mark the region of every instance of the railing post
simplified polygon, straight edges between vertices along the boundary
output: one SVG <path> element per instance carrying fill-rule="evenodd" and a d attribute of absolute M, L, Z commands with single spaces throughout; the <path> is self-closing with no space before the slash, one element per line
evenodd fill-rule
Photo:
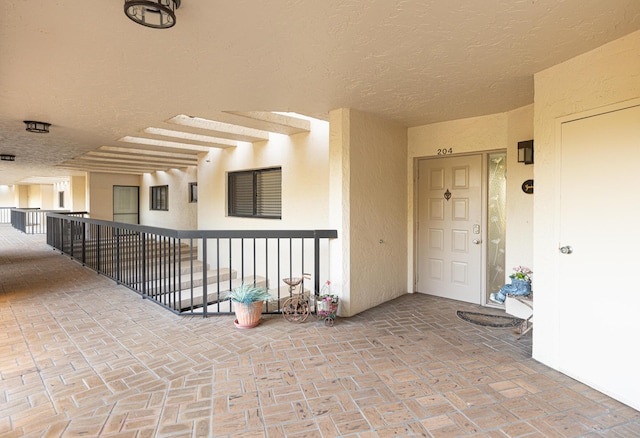
<path fill-rule="evenodd" d="M 60 252 L 64 254 L 64 221 L 60 218 L 58 222 L 59 226 L 59 235 L 60 237 L 59 242 L 60 248 L 59 246 Z"/>
<path fill-rule="evenodd" d="M 71 258 L 74 258 L 74 221 L 70 219 L 69 218 L 70 228 L 70 252 Z"/>
<path fill-rule="evenodd" d="M 86 224 L 84 221 L 82 224 L 82 262 L 83 266 L 85 266 L 86 260 Z"/>
<path fill-rule="evenodd" d="M 208 304 L 207 271 L 206 267 L 208 266 L 207 259 L 207 240 L 204 236 L 202 239 L 203 245 L 203 304 L 203 318 L 207 318 L 208 314 L 207 310 Z"/>
<path fill-rule="evenodd" d="M 116 246 L 116 280 L 117 284 L 121 284 L 121 267 L 120 263 L 121 259 L 120 254 L 121 249 L 120 246 L 120 235 L 119 228 L 117 227 L 115 228 Z"/>
<path fill-rule="evenodd" d="M 146 233 L 141 233 L 142 241 L 141 245 L 142 247 L 142 254 L 141 259 L 142 271 L 141 275 L 142 285 L 142 296 L 145 300 L 147 296 L 147 277 L 146 260 L 147 262 L 146 255 L 147 254 L 146 247 Z"/>
<path fill-rule="evenodd" d="M 96 229 L 97 229 L 96 233 L 97 237 L 96 246 L 96 272 L 100 273 L 101 251 L 101 240 L 100 242 L 101 235 L 100 230 L 101 232 L 101 227 L 100 225 L 96 225 Z"/>
<path fill-rule="evenodd" d="M 314 230 L 314 281 L 315 285 L 314 286 L 314 295 L 318 294 L 320 290 L 320 239 L 318 235 L 317 230 Z"/>

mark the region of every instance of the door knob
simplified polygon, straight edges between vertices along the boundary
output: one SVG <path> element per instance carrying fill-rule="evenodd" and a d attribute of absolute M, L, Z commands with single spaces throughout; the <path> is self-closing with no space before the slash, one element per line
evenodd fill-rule
<path fill-rule="evenodd" d="M 482 241 L 479 239 L 474 239 L 472 242 L 477 245 L 478 243 L 479 245 Z"/>
<path fill-rule="evenodd" d="M 570 254 L 574 251 L 573 250 L 571 246 L 563 246 L 559 248 L 559 251 L 563 254 Z"/>

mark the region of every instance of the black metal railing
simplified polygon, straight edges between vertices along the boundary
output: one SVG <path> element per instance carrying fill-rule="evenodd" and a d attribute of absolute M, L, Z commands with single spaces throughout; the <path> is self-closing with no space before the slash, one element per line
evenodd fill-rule
<path fill-rule="evenodd" d="M 329 258 L 329 239 L 337 238 L 336 230 L 176 230 L 106 221 L 49 213 L 47 217 L 47 243 L 72 258 L 178 314 L 207 316 L 213 314 L 232 313 L 232 308 L 227 293 L 243 282 L 266 288 L 272 297 L 264 306 L 264 313 L 280 313 L 283 301 L 291 296 L 283 278 L 302 277 L 303 272 L 312 274 L 312 280 L 304 280 L 300 287 L 305 291 L 319 291 L 321 282 L 328 280 Z"/>
<path fill-rule="evenodd" d="M 46 213 L 38 208 L 23 208 L 17 209 L 11 209 L 11 223 L 14 228 L 28 234 L 37 234 L 45 232 L 46 220 L 45 222 Z"/>
<path fill-rule="evenodd" d="M 89 214 L 86 211 L 72 212 L 65 210 L 42 210 L 38 208 L 13 208 L 10 213 L 12 227 L 27 234 L 46 234 L 47 230 L 47 222 L 46 218 L 49 213 L 63 214 L 76 217 L 85 217 Z"/>

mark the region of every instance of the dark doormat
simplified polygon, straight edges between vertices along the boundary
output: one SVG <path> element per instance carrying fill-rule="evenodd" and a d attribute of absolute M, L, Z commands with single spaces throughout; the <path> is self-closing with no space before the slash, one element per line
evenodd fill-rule
<path fill-rule="evenodd" d="M 457 316 L 461 319 L 474 324 L 482 326 L 501 328 L 505 328 L 516 327 L 524 322 L 523 319 L 507 316 L 485 314 L 465 311 L 457 311 Z"/>

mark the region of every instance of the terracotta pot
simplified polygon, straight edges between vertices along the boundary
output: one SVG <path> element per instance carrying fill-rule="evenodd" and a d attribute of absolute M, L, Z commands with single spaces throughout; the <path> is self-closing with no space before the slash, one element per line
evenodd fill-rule
<path fill-rule="evenodd" d="M 263 300 L 258 302 L 254 302 L 247 305 L 243 303 L 235 302 L 233 303 L 236 316 L 235 326 L 239 328 L 253 328 L 259 324 L 261 317 L 263 305 Z"/>

